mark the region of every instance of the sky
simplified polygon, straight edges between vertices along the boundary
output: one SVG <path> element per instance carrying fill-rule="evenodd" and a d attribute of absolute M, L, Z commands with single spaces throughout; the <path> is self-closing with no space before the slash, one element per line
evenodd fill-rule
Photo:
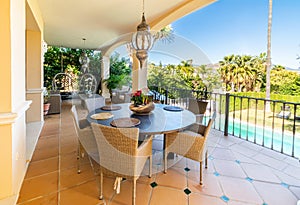
<path fill-rule="evenodd" d="M 189 43 L 193 44 L 203 52 L 212 63 L 216 63 L 223 59 L 224 56 L 232 54 L 249 55 L 255 56 L 267 51 L 268 2 L 268 0 L 220 0 L 206 7 L 184 17 L 172 23 L 174 34 L 181 39 L 186 39 Z M 273 0 L 273 17 L 271 51 L 272 63 L 282 65 L 291 68 L 296 69 L 300 67 L 300 60 L 297 60 L 297 55 L 300 55 L 300 0 Z M 150 55 L 150 61 L 155 58 L 155 54 L 160 54 L 164 51 L 157 51 L 156 46 Z M 170 56 L 174 56 L 177 54 L 170 54 L 161 59 L 167 60 Z M 185 49 L 187 53 L 194 50 Z M 180 57 L 176 59 L 186 58 L 186 56 Z M 182 50 L 182 46 L 178 49 Z"/>

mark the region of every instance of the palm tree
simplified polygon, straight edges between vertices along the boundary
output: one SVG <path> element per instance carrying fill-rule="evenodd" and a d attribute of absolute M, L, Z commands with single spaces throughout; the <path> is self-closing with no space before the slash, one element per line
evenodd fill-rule
<path fill-rule="evenodd" d="M 235 57 L 234 55 L 227 55 L 229 56 L 225 56 L 222 61 L 219 61 L 220 66 L 219 70 L 222 80 L 225 84 L 225 88 L 227 92 L 228 89 L 234 90 L 233 81 L 234 78 L 233 67 L 232 65 Z"/>
<path fill-rule="evenodd" d="M 268 31 L 267 35 L 268 39 L 267 48 L 267 56 L 266 73 L 266 99 L 270 99 L 270 78 L 271 62 L 271 37 L 272 19 L 272 0 L 269 0 L 269 7 L 268 24 Z M 270 111 L 270 105 L 268 102 L 266 105 L 266 110 L 269 111 Z"/>
<path fill-rule="evenodd" d="M 160 40 L 165 43 L 167 42 L 170 43 L 174 42 L 174 38 L 175 38 L 173 29 L 171 24 L 169 25 L 168 25 L 162 28 L 162 29 L 155 33 L 153 37 L 154 37 L 154 42 L 157 42 L 155 41 Z"/>

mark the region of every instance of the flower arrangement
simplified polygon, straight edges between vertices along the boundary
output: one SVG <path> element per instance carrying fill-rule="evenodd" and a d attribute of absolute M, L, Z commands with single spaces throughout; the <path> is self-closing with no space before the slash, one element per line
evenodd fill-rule
<path fill-rule="evenodd" d="M 138 90 L 134 93 L 133 94 L 131 100 L 132 101 L 133 101 L 134 106 L 144 105 L 148 103 L 148 96 L 142 93 L 142 90 Z"/>
<path fill-rule="evenodd" d="M 154 103 L 152 101 L 152 97 L 153 96 L 149 95 L 149 91 L 148 88 L 144 88 L 146 89 L 139 90 L 134 93 L 133 94 L 131 100 L 133 103 L 129 106 L 130 110 L 134 112 L 134 114 L 149 114 L 155 107 Z"/>

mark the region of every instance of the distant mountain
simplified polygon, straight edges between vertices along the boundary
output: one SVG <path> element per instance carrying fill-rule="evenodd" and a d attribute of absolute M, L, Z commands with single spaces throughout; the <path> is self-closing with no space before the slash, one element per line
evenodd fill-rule
<path fill-rule="evenodd" d="M 297 72 L 300 73 L 300 68 L 296 69 L 287 67 L 285 67 L 286 70 L 291 71 Z"/>

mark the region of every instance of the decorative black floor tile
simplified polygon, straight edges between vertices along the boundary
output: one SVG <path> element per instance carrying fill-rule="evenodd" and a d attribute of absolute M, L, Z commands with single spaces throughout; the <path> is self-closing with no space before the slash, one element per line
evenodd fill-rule
<path fill-rule="evenodd" d="M 155 182 L 153 182 L 149 185 L 153 188 L 154 188 L 159 185 Z"/>
<path fill-rule="evenodd" d="M 187 187 L 184 191 L 186 195 L 192 194 L 191 193 L 191 192 Z"/>
<path fill-rule="evenodd" d="M 191 170 L 187 167 L 183 169 L 187 172 L 188 172 Z"/>

